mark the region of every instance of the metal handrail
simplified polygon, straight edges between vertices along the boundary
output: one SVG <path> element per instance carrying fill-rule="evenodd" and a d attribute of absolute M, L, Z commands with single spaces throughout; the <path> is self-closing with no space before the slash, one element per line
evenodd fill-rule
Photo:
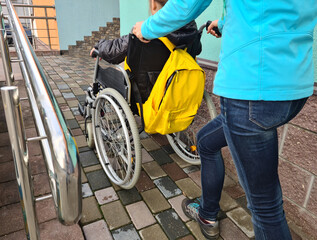
<path fill-rule="evenodd" d="M 50 181 L 50 184 L 58 218 L 60 222 L 66 225 L 70 225 L 78 222 L 80 218 L 82 209 L 81 196 L 81 174 L 78 150 L 74 139 L 67 128 L 66 123 L 41 66 L 31 46 L 10 0 L 5 0 L 9 15 L 9 23 L 13 31 L 13 38 L 16 48 L 18 58 L 24 60 L 19 62 L 22 74 L 25 80 L 25 83 L 38 134 L 41 136 L 36 139 L 40 141 Z"/>

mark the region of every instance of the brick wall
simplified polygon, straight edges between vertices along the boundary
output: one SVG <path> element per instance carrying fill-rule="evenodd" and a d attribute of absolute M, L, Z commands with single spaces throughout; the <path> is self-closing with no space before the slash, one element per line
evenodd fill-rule
<path fill-rule="evenodd" d="M 76 45 L 70 45 L 68 49 L 68 54 L 74 56 L 78 57 L 81 56 L 89 56 L 90 51 L 100 39 L 114 39 L 120 37 L 120 19 L 118 18 L 113 18 L 113 22 L 108 22 L 105 27 L 101 27 L 100 26 L 99 31 L 93 31 L 91 35 L 92 36 L 86 36 L 85 35 L 84 40 L 76 41 Z"/>
<path fill-rule="evenodd" d="M 289 224 L 296 233 L 304 239 L 317 239 L 317 152 L 317 96 L 313 95 L 308 100 L 302 111 L 289 124 L 289 128 L 279 163 L 279 169 L 280 179 L 282 187 L 284 199 L 284 207 Z M 237 174 L 228 148 L 223 148 L 223 155 L 226 168 L 226 173 L 233 179 L 238 182 Z M 207 88 L 210 93 L 215 73 L 215 69 L 208 68 L 205 68 L 207 75 Z M 219 111 L 219 102 L 217 96 L 213 98 Z M 281 127 L 278 132 L 281 133 L 282 129 Z"/>

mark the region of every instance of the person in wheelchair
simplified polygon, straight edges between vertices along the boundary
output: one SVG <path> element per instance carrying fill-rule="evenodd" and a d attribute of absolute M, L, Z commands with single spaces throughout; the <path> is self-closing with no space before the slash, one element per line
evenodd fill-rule
<path fill-rule="evenodd" d="M 136 83 L 143 104 L 149 96 L 155 82 L 170 54 L 170 52 L 163 42 L 158 39 L 151 40 L 147 43 L 140 42 L 134 35 L 130 34 L 113 40 L 109 40 L 103 39 L 99 41 L 91 51 L 89 55 L 93 56 L 95 48 L 99 52 L 98 56 L 111 64 L 118 64 L 124 61 L 125 59 L 129 67 L 128 74 L 130 80 Z M 187 52 L 194 58 L 199 55 L 202 49 L 200 39 L 201 35 L 197 28 L 196 22 L 192 21 L 180 29 L 173 32 L 166 36 L 177 48 L 187 48 Z M 153 15 L 163 7 L 168 0 L 149 0 L 150 12 Z M 131 99 L 131 110 L 137 115 L 137 111 L 134 103 L 134 99 Z"/>

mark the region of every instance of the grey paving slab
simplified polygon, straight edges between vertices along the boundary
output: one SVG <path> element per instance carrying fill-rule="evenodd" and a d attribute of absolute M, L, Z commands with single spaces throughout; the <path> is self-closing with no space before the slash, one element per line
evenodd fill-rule
<path fill-rule="evenodd" d="M 188 228 L 190 230 L 197 240 L 204 240 L 206 239 L 201 232 L 199 225 L 196 221 L 190 221 L 186 223 L 186 225 Z M 239 240 L 234 238 L 233 238 L 232 240 Z"/>
<path fill-rule="evenodd" d="M 155 179 L 162 177 L 167 175 L 163 170 L 158 164 L 156 161 L 151 161 L 153 162 L 146 163 L 142 165 L 144 169 L 149 176 L 152 180 Z"/>
<path fill-rule="evenodd" d="M 182 168 L 184 168 L 190 166 L 191 166 L 191 164 L 187 162 L 186 162 L 182 159 L 175 153 L 171 154 L 170 155 L 170 156 L 174 161 L 175 162 Z"/>
<path fill-rule="evenodd" d="M 181 194 L 182 192 L 172 180 L 168 177 L 164 177 L 157 179 L 153 181 L 154 183 L 159 189 L 165 197 L 166 198 L 170 198 Z"/>
<path fill-rule="evenodd" d="M 220 208 L 224 211 L 226 212 L 237 207 L 238 207 L 238 206 L 237 202 L 226 193 L 227 192 L 222 191 L 220 202 Z"/>
<path fill-rule="evenodd" d="M 127 190 L 122 190 L 117 192 L 118 195 L 124 206 L 125 205 L 131 204 L 133 203 L 142 200 L 141 196 L 138 192 L 136 188 L 134 186 L 134 188 Z"/>
<path fill-rule="evenodd" d="M 148 151 L 152 151 L 160 149 L 160 145 L 156 143 L 153 139 L 149 138 L 144 138 L 146 139 L 143 139 L 142 138 L 141 143 L 146 150 Z"/>
<path fill-rule="evenodd" d="M 66 84 L 57 84 L 57 86 L 59 90 L 63 90 L 70 89 L 68 85 Z"/>
<path fill-rule="evenodd" d="M 175 152 L 171 146 L 169 145 L 164 145 L 166 146 L 162 146 L 162 148 L 167 154 L 171 154 L 175 153 Z"/>
<path fill-rule="evenodd" d="M 154 160 L 150 154 L 143 148 L 142 149 L 142 163 L 145 163 L 150 162 Z"/>
<path fill-rule="evenodd" d="M 95 197 L 87 197 L 89 198 L 84 198 L 82 202 L 82 216 L 80 222 L 83 224 L 91 222 L 98 220 L 102 218 L 102 214 L 101 214 L 96 200 Z"/>
<path fill-rule="evenodd" d="M 82 183 L 82 197 L 84 198 L 89 197 L 93 195 L 93 193 L 88 183 L 84 183 L 83 185 Z"/>
<path fill-rule="evenodd" d="M 192 180 L 191 178 L 183 178 L 185 179 L 181 179 L 175 182 L 177 186 L 181 189 L 184 195 L 191 199 L 193 199 L 201 196 L 201 191 L 200 187 L 195 184 Z"/>
<path fill-rule="evenodd" d="M 236 200 L 237 204 L 243 208 L 250 216 L 251 214 L 251 213 L 249 209 L 247 207 L 247 201 L 246 196 L 243 196 L 237 199 Z"/>
<path fill-rule="evenodd" d="M 198 166 L 192 165 L 184 168 L 183 167 L 184 172 L 188 174 L 201 170 L 200 169 Z"/>
<path fill-rule="evenodd" d="M 163 165 L 168 163 L 172 163 L 173 161 L 165 151 L 161 149 L 157 150 L 148 152 L 159 165 Z"/>
<path fill-rule="evenodd" d="M 132 224 L 129 225 L 116 230 L 112 231 L 113 238 L 116 240 L 121 240 L 125 239 L 134 240 L 141 240 L 141 239 L 137 232 L 133 226 Z"/>
<path fill-rule="evenodd" d="M 66 121 L 68 126 L 70 129 L 74 129 L 79 128 L 79 126 L 76 120 L 75 119 L 71 119 Z"/>
<path fill-rule="evenodd" d="M 63 97 L 66 99 L 71 99 L 76 98 L 74 94 L 71 92 L 64 92 L 66 93 L 62 93 Z"/>
<path fill-rule="evenodd" d="M 174 210 L 171 209 L 160 213 L 155 216 L 157 220 L 162 227 L 169 239 L 176 239 L 189 234 L 188 230 L 177 214 Z"/>
<path fill-rule="evenodd" d="M 111 186 L 111 184 L 108 179 L 104 171 L 102 170 L 98 170 L 96 171 L 87 173 L 86 176 L 88 180 L 93 191 L 95 191 L 101 189 L 106 188 Z"/>
<path fill-rule="evenodd" d="M 99 160 L 97 159 L 96 155 L 93 150 L 92 152 L 90 149 L 90 151 L 82 152 L 79 154 L 80 160 L 82 167 L 86 167 L 94 165 L 99 164 Z"/>

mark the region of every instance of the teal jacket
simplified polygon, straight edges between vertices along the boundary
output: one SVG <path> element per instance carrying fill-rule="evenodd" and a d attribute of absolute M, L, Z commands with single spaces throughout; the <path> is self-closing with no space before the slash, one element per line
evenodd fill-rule
<path fill-rule="evenodd" d="M 222 29 L 222 44 L 219 63 L 213 91 L 217 95 L 229 98 L 245 100 L 294 100 L 310 96 L 313 92 L 314 75 L 313 64 L 313 33 L 317 20 L 317 0 L 289 0 L 285 1 L 271 0 L 226 0 L 226 19 L 219 24 Z M 212 0 L 169 0 L 164 8 L 144 22 L 141 29 L 143 37 L 147 39 L 152 39 L 166 35 L 196 18 L 208 7 Z"/>

